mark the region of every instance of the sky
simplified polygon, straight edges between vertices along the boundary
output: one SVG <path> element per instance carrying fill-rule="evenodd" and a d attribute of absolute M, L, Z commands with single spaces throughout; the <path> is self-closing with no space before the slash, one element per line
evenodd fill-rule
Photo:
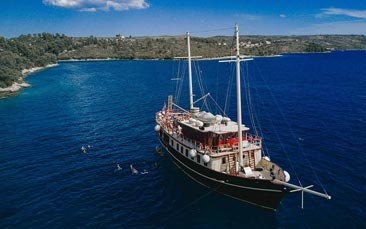
<path fill-rule="evenodd" d="M 325 34 L 366 34 L 366 0 L 320 0 L 316 1 L 306 0 L 166 0 L 31 0 L 0 0 L 0 35 L 9 38 L 18 36 L 22 34 L 32 34 L 45 32 L 56 33 L 79 37 L 84 36 L 113 37 L 118 34 L 126 36 L 148 36 L 181 35 L 188 31 L 194 36 L 232 35 L 235 22 L 239 25 L 240 35 L 302 35 Z"/>

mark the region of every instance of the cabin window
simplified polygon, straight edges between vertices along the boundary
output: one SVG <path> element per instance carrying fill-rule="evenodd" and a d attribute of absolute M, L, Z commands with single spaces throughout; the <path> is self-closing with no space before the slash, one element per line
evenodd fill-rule
<path fill-rule="evenodd" d="M 186 152 L 186 157 L 188 157 L 188 149 L 186 149 L 185 154 Z"/>
<path fill-rule="evenodd" d="M 205 163 L 204 161 L 204 166 L 207 166 L 208 164 L 209 163 Z"/>
<path fill-rule="evenodd" d="M 178 152 L 179 150 L 179 145 L 180 144 L 176 143 L 176 148 Z"/>
<path fill-rule="evenodd" d="M 222 159 L 222 164 L 226 164 L 226 158 L 224 156 Z"/>
<path fill-rule="evenodd" d="M 200 163 L 201 159 L 200 155 L 197 155 L 197 162 Z"/>
<path fill-rule="evenodd" d="M 173 140 L 171 138 L 171 146 L 173 146 Z"/>
<path fill-rule="evenodd" d="M 183 155 L 183 146 L 181 146 L 181 152 Z"/>

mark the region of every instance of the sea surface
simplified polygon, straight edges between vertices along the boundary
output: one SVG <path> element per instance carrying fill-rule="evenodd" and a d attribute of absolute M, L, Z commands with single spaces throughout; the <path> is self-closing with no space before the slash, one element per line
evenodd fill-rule
<path fill-rule="evenodd" d="M 304 209 L 301 209 L 301 192 L 288 194 L 275 212 L 262 209 L 215 193 L 194 182 L 177 168 L 167 154 L 156 154 L 156 147 L 159 143 L 154 132 L 154 115 L 174 91 L 176 82 L 170 79 L 177 77 L 178 61 L 126 61 L 64 62 L 55 67 L 32 74 L 26 80 L 33 86 L 20 92 L 18 96 L 0 100 L 0 228 L 206 228 L 366 228 L 366 51 L 349 51 L 315 54 L 292 54 L 269 58 L 258 58 L 242 64 L 243 75 L 248 75 L 247 80 L 243 80 L 243 118 L 248 127 L 252 127 L 246 107 L 251 103 L 257 128 L 263 133 L 266 150 L 272 159 L 291 174 L 291 182 L 305 186 L 314 185 L 312 189 L 332 195 L 331 201 L 304 193 Z M 200 61 L 194 65 L 198 73 L 203 75 L 207 91 L 222 104 L 227 93 L 231 102 L 226 110 L 229 116 L 236 120 L 234 93 L 234 87 L 228 94 L 226 90 L 231 84 L 225 83 L 230 77 L 225 74 L 234 70 L 229 64 L 219 64 L 215 61 Z M 188 97 L 183 89 L 180 101 L 186 108 Z M 132 163 L 140 174 L 132 174 L 129 168 Z M 249 89 L 252 95 L 249 102 L 245 88 Z M 81 146 L 86 147 L 86 154 L 80 151 Z M 121 166 L 122 170 L 117 170 L 117 163 Z M 149 173 L 141 174 L 145 169 Z"/>

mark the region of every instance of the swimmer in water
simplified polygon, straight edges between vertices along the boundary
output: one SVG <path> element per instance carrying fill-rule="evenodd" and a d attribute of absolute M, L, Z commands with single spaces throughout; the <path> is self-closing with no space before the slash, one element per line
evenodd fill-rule
<path fill-rule="evenodd" d="M 138 174 L 138 170 L 134 168 L 132 164 L 130 164 L 130 168 L 132 173 L 134 174 Z"/>
<path fill-rule="evenodd" d="M 84 153 L 86 153 L 86 149 L 83 145 L 81 148 L 81 151 Z"/>
<path fill-rule="evenodd" d="M 122 168 L 117 162 L 117 170 L 116 168 L 117 171 L 122 170 Z"/>
<path fill-rule="evenodd" d="M 161 152 L 161 150 L 160 146 L 156 146 L 156 152 L 159 153 Z"/>
<path fill-rule="evenodd" d="M 158 168 L 158 163 L 156 161 L 153 165 L 153 168 Z"/>
<path fill-rule="evenodd" d="M 89 143 L 87 147 L 90 149 L 91 147 L 91 145 Z"/>
<path fill-rule="evenodd" d="M 149 173 L 148 170 L 144 169 L 142 173 L 141 171 L 141 174 L 148 174 Z"/>

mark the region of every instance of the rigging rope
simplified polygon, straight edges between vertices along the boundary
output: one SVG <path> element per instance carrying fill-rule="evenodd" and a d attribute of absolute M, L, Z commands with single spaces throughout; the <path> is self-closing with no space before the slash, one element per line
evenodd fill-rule
<path fill-rule="evenodd" d="M 251 91 L 250 82 L 249 66 L 248 62 L 244 62 L 246 63 L 246 77 L 242 77 L 243 83 L 244 81 L 246 99 L 247 103 L 248 112 L 251 123 L 255 133 L 257 136 L 261 136 L 262 139 L 263 153 L 266 157 L 266 155 L 270 156 L 270 154 L 266 144 L 265 137 L 263 133 L 255 107 L 253 104 L 252 99 L 252 95 Z M 259 95 L 257 88 L 258 87 L 253 87 L 256 91 L 255 95 Z"/>
<path fill-rule="evenodd" d="M 178 103 L 180 98 L 179 85 L 179 80 L 177 79 L 180 79 L 180 74 L 179 76 L 180 70 L 180 63 L 181 63 L 179 60 L 178 65 L 176 77 L 177 80 L 175 88 L 174 102 L 177 103 Z"/>
<path fill-rule="evenodd" d="M 234 73 L 233 69 L 234 69 L 233 65 L 228 65 L 230 72 L 229 76 L 229 80 L 226 92 L 224 107 L 224 112 L 227 113 L 229 112 L 229 101 L 231 93 L 233 82 L 234 76 L 233 71 Z"/>
<path fill-rule="evenodd" d="M 202 78 L 202 70 L 200 68 L 198 63 L 194 62 L 193 61 L 194 70 L 195 68 L 196 75 L 197 80 L 201 94 L 202 97 L 206 94 Z M 204 106 L 206 107 L 207 111 L 211 112 L 211 109 L 208 103 L 207 102 L 206 98 L 203 99 L 203 103 L 201 107 L 202 110 Z"/>
<path fill-rule="evenodd" d="M 290 164 L 291 168 L 293 171 L 295 175 L 295 176 L 299 183 L 302 188 L 303 186 L 295 169 L 293 165 L 293 163 L 289 156 L 288 152 L 287 152 L 286 148 L 281 140 L 277 130 L 276 129 L 273 122 L 272 118 L 271 117 L 269 118 L 271 125 L 271 126 L 282 149 L 286 156 L 286 157 Z M 270 87 L 269 87 L 267 82 L 262 75 L 260 71 L 260 69 L 257 69 L 259 73 L 259 75 L 261 79 L 264 83 L 264 85 L 267 89 L 269 92 L 269 93 L 277 108 L 277 109 L 281 115 L 283 120 L 284 120 L 288 127 L 289 127 L 287 121 L 286 123 L 285 117 L 279 106 L 279 105 Z"/>
<path fill-rule="evenodd" d="M 233 27 L 223 27 L 225 28 L 220 28 L 208 30 L 199 30 L 190 32 L 190 34 L 194 34 L 205 33 L 210 32 L 225 31 L 225 30 L 230 31 L 228 30 L 232 31 Z"/>
<path fill-rule="evenodd" d="M 258 115 L 256 115 L 257 123 L 256 121 L 260 134 L 260 135 L 262 138 L 262 145 L 264 149 L 263 152 L 264 155 L 268 155 L 270 158 L 270 154 L 267 146 L 265 137 L 262 130 L 261 123 L 259 120 Z M 259 99 L 260 95 L 260 94 L 258 91 L 258 87 L 256 86 L 254 87 L 255 93 L 254 95 L 258 96 L 256 97 L 258 98 L 254 100 L 259 102 L 257 103 L 259 106 L 260 107 L 265 107 L 265 105 L 262 99 Z M 268 112 L 263 112 L 267 117 L 268 121 L 271 117 L 269 117 Z M 252 75 L 253 79 L 256 79 L 255 74 Z M 258 114 L 255 109 L 255 105 L 254 107 L 254 110 L 256 114 Z M 247 75 L 249 79 L 250 74 L 247 74 Z M 252 72 L 255 73 L 255 72 L 256 71 Z"/>
<path fill-rule="evenodd" d="M 218 109 L 219 109 L 221 113 L 219 113 L 225 117 L 227 116 L 225 112 L 223 110 L 219 105 L 215 99 L 210 95 L 209 96 L 215 104 Z"/>
<path fill-rule="evenodd" d="M 180 60 L 179 59 L 178 66 L 177 80 L 178 79 L 176 82 L 175 100 L 175 103 L 178 104 L 179 104 L 181 96 L 183 86 L 185 77 L 185 72 L 187 67 L 184 63 L 183 65 L 183 69 L 181 71 L 181 65 L 182 61 Z"/>
<path fill-rule="evenodd" d="M 268 85 L 266 81 L 262 76 L 263 75 L 259 74 L 270 94 L 280 114 L 291 134 L 294 140 L 296 141 L 297 147 L 301 152 L 306 161 L 311 169 L 312 172 L 326 195 L 328 193 L 327 192 L 319 177 L 315 171 L 315 170 L 310 161 L 306 155 L 304 150 L 302 146 L 300 144 L 298 140 L 296 140 L 296 136 L 292 128 L 281 109 L 277 100 L 272 91 Z M 296 177 L 298 180 L 301 186 L 302 186 L 300 179 L 299 179 L 297 174 L 287 153 L 287 152 L 284 147 L 282 142 L 280 141 L 278 133 L 275 130 L 274 125 L 272 119 L 268 119 L 270 120 L 275 133 L 277 137 L 280 142 L 281 146 L 286 154 L 291 166 L 295 173 Z M 257 72 L 261 73 L 259 68 Z"/>
<path fill-rule="evenodd" d="M 231 93 L 232 87 L 234 80 L 235 66 L 231 64 L 229 64 L 228 67 L 230 72 L 229 73 L 229 80 L 226 95 L 225 97 L 224 112 L 227 113 L 229 112 L 229 100 Z M 234 35 L 232 38 L 230 46 L 230 56 L 233 56 L 233 53 L 236 41 L 235 34 Z"/>
<path fill-rule="evenodd" d="M 255 124 L 255 120 L 254 115 L 255 115 L 255 111 L 252 104 L 251 94 L 250 89 L 248 73 L 248 63 L 246 63 L 246 69 L 247 71 L 246 76 L 248 77 L 242 77 L 243 81 L 244 81 L 245 91 L 248 113 L 248 115 L 250 119 L 251 124 L 256 135 L 258 136 L 258 132 L 257 128 Z M 241 71 L 242 73 L 242 70 Z"/>

